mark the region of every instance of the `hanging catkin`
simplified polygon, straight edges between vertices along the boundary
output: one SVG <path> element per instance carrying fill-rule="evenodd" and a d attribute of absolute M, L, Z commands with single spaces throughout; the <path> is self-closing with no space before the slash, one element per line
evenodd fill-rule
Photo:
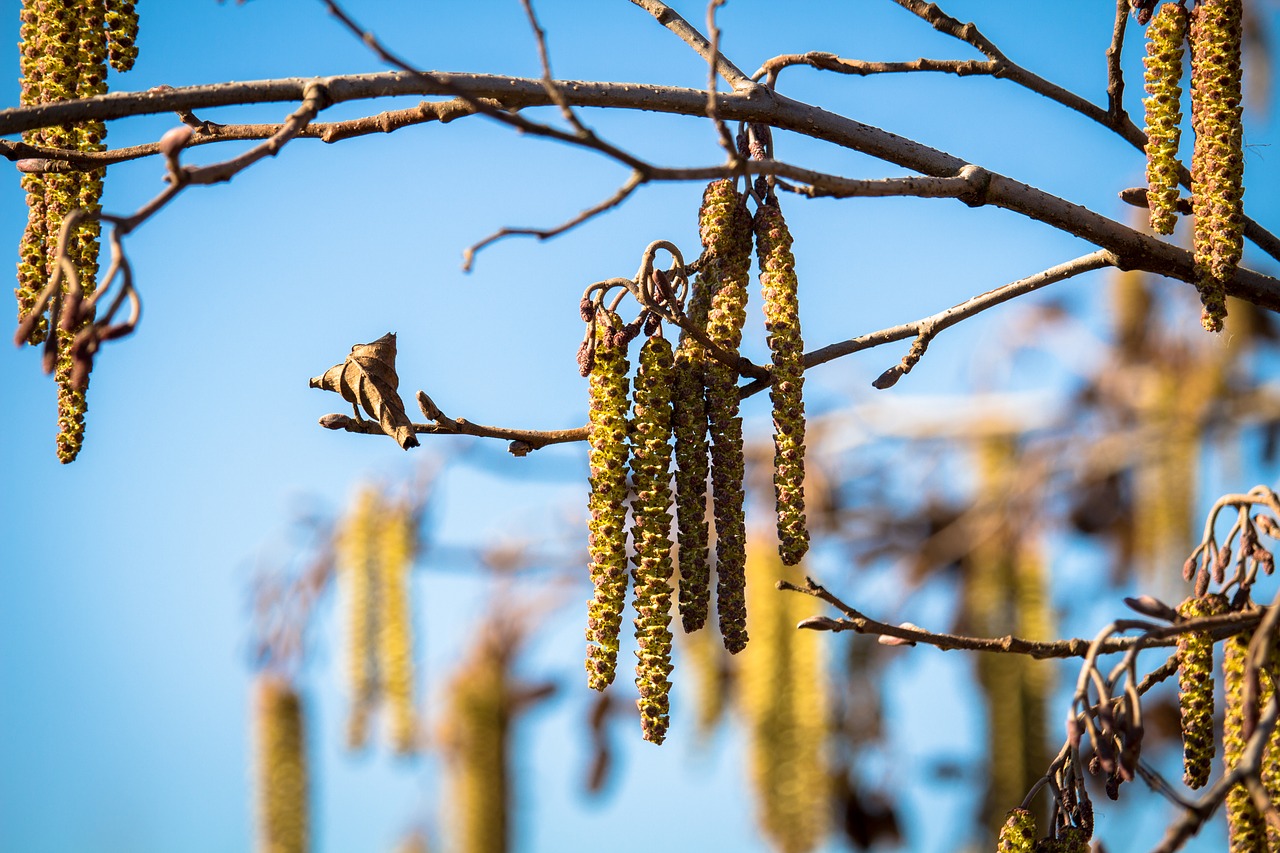
<path fill-rule="evenodd" d="M 809 538 L 805 517 L 804 488 L 805 419 L 802 392 L 804 380 L 803 345 L 799 322 L 797 284 L 789 229 L 776 201 L 760 206 L 756 213 L 754 223 L 766 328 L 773 367 L 773 383 L 770 390 L 774 427 L 774 486 L 780 554 L 785 565 L 796 565 L 808 550 Z"/>
<path fill-rule="evenodd" d="M 1194 248 L 1197 282 L 1204 308 L 1202 323 L 1208 331 L 1220 331 L 1226 316 L 1225 290 L 1242 256 L 1244 227 L 1241 74 L 1242 0 L 1200 0 L 1191 16 L 1192 125 L 1195 135 L 1192 164 L 1192 204 L 1195 217 Z"/>
<path fill-rule="evenodd" d="M 78 3 L 71 0 L 42 0 L 24 3 L 21 15 L 21 104 L 32 105 L 100 95 L 107 91 L 106 75 L 111 32 L 131 30 L 130 45 L 136 35 L 137 19 L 131 4 L 123 17 L 111 18 L 111 8 L 105 0 Z M 100 210 L 103 170 L 72 170 L 23 175 L 22 184 L 27 193 L 28 222 L 20 243 L 16 293 L 20 318 L 30 314 L 57 264 L 56 249 L 64 218 L 76 207 L 94 215 Z M 32 325 L 26 339 L 31 344 L 41 343 L 51 334 L 56 335 L 57 355 L 52 366 L 58 388 L 58 458 L 65 463 L 73 461 L 82 448 L 88 374 L 73 380 L 74 366 L 70 353 L 73 340 L 93 319 L 89 316 L 73 317 L 54 330 L 45 316 Z M 105 123 L 95 120 L 24 132 L 24 141 L 33 145 L 89 152 L 105 149 Z M 97 284 L 100 223 L 89 217 L 69 237 L 65 251 L 77 271 L 84 297 L 92 294 Z M 50 304 L 54 307 L 64 305 L 69 285 L 66 276 Z"/>
<path fill-rule="evenodd" d="M 1177 647 L 1180 719 L 1180 727 L 1184 749 L 1184 784 L 1193 789 L 1203 787 L 1207 782 L 1215 749 L 1213 726 L 1214 704 L 1213 655 L 1214 641 L 1208 632 L 1186 632 L 1179 635 Z M 1187 619 L 1216 615 L 1227 610 L 1227 601 L 1222 595 L 1213 594 L 1202 597 L 1190 597 L 1179 605 L 1178 614 Z"/>
<path fill-rule="evenodd" d="M 1009 811 L 999 833 L 997 845 L 997 853 L 1032 853 L 1035 843 L 1036 822 L 1032 813 L 1026 809 L 1018 807 Z"/>
<path fill-rule="evenodd" d="M 706 398 L 711 450 L 711 475 L 717 542 L 717 605 L 721 633 L 727 650 L 736 654 L 747 644 L 744 568 L 745 564 L 744 465 L 742 429 L 735 367 L 709 358 L 706 364 Z M 704 248 L 699 270 L 701 285 L 710 293 L 707 332 L 711 341 L 730 353 L 738 353 L 745 317 L 751 246 L 751 218 L 744 201 L 727 179 L 711 183 L 705 191 L 700 216 L 700 231 Z"/>
<path fill-rule="evenodd" d="M 679 550 L 679 604 L 684 632 L 696 631 L 704 626 L 709 612 L 710 572 L 706 497 L 708 472 L 708 427 L 705 391 L 707 354 L 704 346 L 686 331 L 682 331 L 675 354 L 672 424 L 675 441 L 677 526 Z M 685 311 L 687 321 L 705 332 L 710 298 L 702 278 L 691 282 L 691 291 Z"/>
<path fill-rule="evenodd" d="M 1223 732 L 1223 760 L 1224 772 L 1230 772 L 1241 759 L 1246 741 L 1243 732 L 1244 709 L 1243 704 L 1245 670 L 1250 636 L 1237 634 L 1224 642 L 1223 674 L 1225 706 Z M 1244 784 L 1233 786 L 1226 797 L 1225 811 L 1227 816 L 1229 853 L 1263 853 L 1267 850 L 1265 823 Z"/>
<path fill-rule="evenodd" d="M 399 754 L 412 754 L 417 748 L 411 608 L 411 569 L 417 547 L 414 512 L 407 502 L 383 505 L 379 533 L 379 622 L 377 636 L 378 665 L 389 722 L 390 741 Z"/>
<path fill-rule="evenodd" d="M 589 484 L 589 547 L 594 595 L 589 604 L 587 667 L 589 685 L 596 690 L 604 690 L 614 680 L 621 622 L 628 582 L 626 542 L 628 368 L 625 336 L 618 334 L 623 326 L 615 313 L 602 308 L 595 315 L 595 357 L 589 380 Z"/>
<path fill-rule="evenodd" d="M 1146 119 L 1148 195 L 1151 228 L 1159 234 L 1172 234 L 1177 217 L 1176 209 L 1179 193 L 1179 173 L 1178 151 L 1180 139 L 1183 56 L 1188 27 L 1187 9 L 1176 3 L 1165 3 L 1149 26 L 1145 77 L 1148 96 L 1144 101 Z"/>
<path fill-rule="evenodd" d="M 255 719 L 257 763 L 258 849 L 261 853 L 304 853 L 309 847 L 308 788 L 304 722 L 300 696 L 284 678 L 271 674 L 259 675 L 256 687 Z"/>
<path fill-rule="evenodd" d="M 631 461 L 635 492 L 632 504 L 633 524 L 632 528 L 637 646 L 636 682 L 640 696 L 638 700 L 644 739 L 662 744 L 668 723 L 672 641 L 670 628 L 672 589 L 670 583 L 672 572 L 670 529 L 671 404 L 674 364 L 671 344 L 663 337 L 651 337 L 641 349 L 636 377 L 631 435 L 632 450 Z"/>
<path fill-rule="evenodd" d="M 814 806 L 827 800 L 826 746 L 828 690 L 822 659 L 823 640 L 817 633 L 797 630 L 795 625 L 813 612 L 803 596 L 775 589 L 779 578 L 800 579 L 798 573 L 783 566 L 771 535 L 749 543 L 747 562 L 747 591 L 757 640 L 740 656 L 740 694 L 749 744 L 749 766 L 760 826 L 776 850 L 786 853 L 805 853 L 819 846 L 827 829 L 826 810 Z"/>
<path fill-rule="evenodd" d="M 335 541 L 336 562 L 339 580 L 345 590 L 347 619 L 347 673 L 350 702 L 347 730 L 348 748 L 357 749 L 367 744 L 369 720 L 378 700 L 377 634 L 381 579 L 377 564 L 377 522 L 381 504 L 378 492 L 369 486 L 359 492 L 349 512 L 340 525 Z"/>
<path fill-rule="evenodd" d="M 510 774 L 508 763 L 508 742 L 512 701 L 507 652 L 494 637 L 484 636 L 451 684 L 442 738 L 447 748 L 451 815 L 457 853 L 505 853 L 509 850 Z"/>

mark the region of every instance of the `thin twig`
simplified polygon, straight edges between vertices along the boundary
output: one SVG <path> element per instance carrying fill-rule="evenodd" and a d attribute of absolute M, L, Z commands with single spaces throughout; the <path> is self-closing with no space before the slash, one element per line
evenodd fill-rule
<path fill-rule="evenodd" d="M 1122 64 L 1122 51 L 1125 32 L 1130 10 L 1129 0 L 1116 0 L 1117 5 L 1111 43 L 1106 53 L 1107 63 L 1107 74 L 1108 116 L 1112 127 L 1121 127 L 1126 122 L 1132 124 L 1124 108 L 1123 101 L 1124 84 Z"/>
<path fill-rule="evenodd" d="M 582 124 L 556 83 L 552 74 L 545 33 L 538 21 L 531 0 L 521 0 L 534 35 L 543 73 L 543 82 L 549 96 L 561 111 L 566 120 L 576 131 L 581 138 L 594 137 L 594 133 Z"/>
<path fill-rule="evenodd" d="M 776 585 L 778 589 L 806 594 L 825 602 L 845 614 L 842 619 L 834 619 L 820 616 L 804 620 L 798 627 L 833 632 L 851 631 L 861 634 L 892 637 L 914 644 L 930 645 L 943 651 L 960 650 L 1018 654 L 1036 659 L 1075 658 L 1090 660 L 1097 655 L 1131 651 L 1135 646 L 1164 647 L 1176 645 L 1177 636 L 1193 631 L 1230 635 L 1257 624 L 1262 617 L 1260 612 L 1238 612 L 1190 620 L 1167 626 L 1156 626 L 1137 620 L 1120 620 L 1115 624 L 1121 627 L 1136 626 L 1147 631 L 1142 636 L 1110 637 L 1116 626 L 1110 626 L 1092 640 L 1077 638 L 1053 641 L 1033 641 L 1011 636 L 984 638 L 933 632 L 920 628 L 884 623 L 866 616 L 807 575 L 803 585 L 781 580 Z"/>
<path fill-rule="evenodd" d="M 648 12 L 663 26 L 673 33 L 688 45 L 709 64 L 713 64 L 723 78 L 735 91 L 755 87 L 753 81 L 724 56 L 714 49 L 709 41 L 680 15 L 664 3 L 653 0 L 631 0 L 632 3 Z"/>

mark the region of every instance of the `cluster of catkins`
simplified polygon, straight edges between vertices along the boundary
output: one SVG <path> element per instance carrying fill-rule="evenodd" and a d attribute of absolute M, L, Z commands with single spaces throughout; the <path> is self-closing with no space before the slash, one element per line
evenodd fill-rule
<path fill-rule="evenodd" d="M 661 743 L 667 728 L 671 664 L 672 524 L 671 464 L 674 450 L 675 503 L 679 549 L 679 610 L 686 633 L 704 627 L 710 607 L 711 568 L 706 502 L 710 474 L 716 538 L 716 596 L 720 630 L 727 650 L 736 654 L 747 644 L 745 581 L 746 546 L 743 439 L 736 366 L 721 359 L 737 356 L 744 328 L 753 237 L 757 249 L 768 339 L 773 358 L 772 385 L 775 431 L 775 486 L 780 554 L 786 565 L 797 564 L 809 546 L 803 506 L 804 413 L 802 399 L 803 363 L 791 238 L 775 199 L 760 205 L 754 217 L 731 180 L 710 183 L 704 194 L 699 221 L 703 250 L 683 308 L 685 327 L 675 348 L 663 336 L 655 309 L 678 310 L 673 301 L 647 308 L 634 323 L 624 324 L 612 308 L 583 299 L 582 314 L 593 329 L 579 362 L 589 379 L 590 564 L 595 593 L 589 609 L 587 667 L 590 687 L 603 691 L 615 676 L 622 613 L 628 588 L 627 497 L 631 491 L 631 561 L 635 595 L 639 701 L 645 739 Z M 627 346 L 643 329 L 650 335 L 640 352 L 633 399 L 629 401 Z"/>
<path fill-rule="evenodd" d="M 414 697 L 414 677 L 410 596 L 410 572 L 417 550 L 417 514 L 408 502 L 387 502 L 376 488 L 362 489 L 336 536 L 335 547 L 339 578 L 346 590 L 348 613 L 348 677 L 352 703 L 348 726 L 348 745 L 355 750 L 367 743 L 370 717 L 381 701 L 388 713 L 390 739 L 398 754 L 415 753 L 418 739 Z"/>
<path fill-rule="evenodd" d="M 1214 642 L 1209 632 L 1189 632 L 1180 636 L 1178 644 L 1180 723 L 1184 748 L 1184 784 L 1193 789 L 1207 785 L 1215 747 L 1213 724 L 1214 708 Z M 1230 772 L 1240 761 L 1261 707 L 1271 699 L 1273 679 L 1280 673 L 1274 651 L 1264 667 L 1269 672 L 1249 674 L 1248 662 L 1253 632 L 1236 634 L 1225 641 L 1222 662 L 1224 709 L 1222 738 L 1223 772 Z M 1225 801 L 1231 851 L 1265 851 L 1280 846 L 1280 833 L 1265 820 L 1243 782 L 1232 788 Z M 1280 802 L 1280 732 L 1273 731 L 1262 756 L 1261 784 L 1271 802 Z M 1181 618 L 1192 619 L 1228 613 L 1231 609 L 1226 597 L 1215 592 L 1187 598 L 1177 609 Z M 1256 689 L 1252 706 L 1246 703 L 1246 679 L 1252 678 Z"/>
<path fill-rule="evenodd" d="M 71 349 L 78 333 L 92 323 L 92 312 L 63 311 L 57 329 L 44 317 L 29 318 L 58 263 L 57 245 L 65 216 L 77 207 L 93 215 L 100 209 L 103 169 L 26 172 L 22 178 L 29 211 L 28 222 L 21 240 L 15 292 L 25 340 L 32 345 L 45 343 L 59 389 L 58 456 L 63 463 L 73 461 L 82 446 L 88 374 L 77 375 Z M 137 56 L 136 40 L 138 20 L 133 0 L 24 0 L 20 31 L 21 105 L 28 106 L 106 94 L 108 67 L 127 72 Z M 103 151 L 106 128 L 102 120 L 68 124 L 24 132 L 24 142 L 47 148 L 82 151 Z M 65 252 L 77 270 L 84 297 L 90 296 L 95 288 L 100 228 L 97 219 L 87 219 L 69 237 Z M 53 296 L 51 305 L 61 305 L 69 285 L 64 275 L 60 293 Z"/>
<path fill-rule="evenodd" d="M 1191 47 L 1191 124 L 1195 135 L 1191 171 L 1191 207 L 1195 218 L 1194 245 L 1197 285 L 1204 308 L 1201 322 L 1210 331 L 1221 331 L 1226 314 L 1226 287 L 1242 257 L 1244 228 L 1241 76 L 1242 0 L 1198 0 L 1190 12 L 1180 0 L 1163 4 L 1150 24 L 1146 73 L 1146 115 L 1150 224 L 1158 234 L 1172 234 L 1179 198 L 1179 149 L 1184 43 Z"/>

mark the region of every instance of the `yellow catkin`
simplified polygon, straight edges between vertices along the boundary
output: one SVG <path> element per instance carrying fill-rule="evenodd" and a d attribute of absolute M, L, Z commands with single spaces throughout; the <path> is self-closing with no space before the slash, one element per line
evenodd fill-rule
<path fill-rule="evenodd" d="M 1215 750 L 1215 740 L 1213 730 L 1214 699 L 1213 658 L 1214 641 L 1207 632 L 1188 632 L 1179 636 L 1177 648 L 1179 689 L 1180 727 L 1184 749 L 1184 784 L 1193 789 L 1201 788 L 1207 783 Z M 1205 617 L 1225 612 L 1228 603 L 1221 594 L 1213 594 L 1200 597 L 1189 597 L 1178 606 L 1178 613 L 1185 618 Z"/>
<path fill-rule="evenodd" d="M 604 690 L 614 680 L 622 615 L 627 590 L 626 513 L 628 447 L 627 443 L 628 371 L 625 342 L 615 342 L 615 333 L 622 330 L 621 320 L 610 311 L 602 309 L 596 313 L 596 345 L 594 365 L 589 376 L 590 405 L 589 410 L 589 534 L 590 572 L 595 594 L 589 603 L 587 635 L 588 645 L 586 664 L 589 686 L 597 690 Z"/>
<path fill-rule="evenodd" d="M 710 738 L 724 717 L 727 704 L 730 659 L 718 639 L 710 632 L 698 631 L 681 635 L 681 665 L 688 679 L 693 682 L 694 713 L 698 737 L 703 740 Z"/>
<path fill-rule="evenodd" d="M 819 846 L 827 830 L 826 809 L 814 805 L 826 802 L 828 781 L 825 743 L 828 697 L 827 676 L 822 662 L 823 638 L 814 632 L 796 630 L 796 623 L 813 614 L 812 601 L 800 595 L 775 589 L 777 579 L 800 580 L 800 573 L 781 564 L 774 536 L 767 534 L 750 540 L 747 551 L 747 591 L 756 641 L 739 656 L 742 711 L 745 716 L 749 746 L 749 765 L 759 824 L 775 849 L 784 853 L 805 853 Z"/>
<path fill-rule="evenodd" d="M 450 809 L 456 853 L 504 853 L 508 850 L 510 802 L 509 734 L 512 699 L 506 650 L 491 637 L 485 636 L 450 684 L 447 713 L 442 739 L 446 747 Z"/>
<path fill-rule="evenodd" d="M 401 503 L 397 505 L 384 505 L 379 530 L 379 588 L 381 593 L 378 611 L 377 653 L 383 698 L 389 718 L 390 741 L 399 754 L 411 754 L 417 750 L 417 721 L 415 703 L 411 592 L 411 569 L 417 548 L 415 516 L 410 505 Z"/>
<path fill-rule="evenodd" d="M 1224 642 L 1223 678 L 1225 707 L 1223 731 L 1223 760 L 1224 772 L 1229 772 L 1239 762 L 1245 746 L 1243 731 L 1244 708 L 1243 703 L 1245 665 L 1250 637 L 1246 635 L 1235 635 Z M 1227 817 L 1229 849 L 1231 853 L 1266 853 L 1267 847 L 1264 821 L 1244 785 L 1236 785 L 1227 795 L 1225 809 Z"/>
<path fill-rule="evenodd" d="M 791 236 L 779 206 L 775 202 L 759 207 L 754 222 L 766 328 L 772 359 L 774 381 L 770 390 L 774 427 L 774 482 L 777 525 L 781 556 L 786 565 L 796 565 L 809 548 L 809 537 L 805 514 L 804 489 L 805 419 L 802 393 L 804 381 L 804 350 L 799 321 L 797 282 Z"/>
<path fill-rule="evenodd" d="M 1210 331 L 1221 331 L 1226 314 L 1225 290 L 1243 254 L 1243 147 L 1241 77 L 1242 0 L 1199 0 L 1191 16 L 1192 126 L 1195 133 L 1191 172 L 1193 212 L 1195 216 L 1194 249 L 1198 287 L 1204 307 L 1202 323 Z"/>
<path fill-rule="evenodd" d="M 138 18 L 134 0 L 106 0 L 106 22 L 110 60 L 111 66 L 118 71 L 127 71 L 131 69 L 138 55 L 136 43 L 138 32 Z"/>
<path fill-rule="evenodd" d="M 1033 814 L 1028 810 L 1021 808 L 1015 808 L 1008 812 L 1000 831 L 996 847 L 997 853 L 1032 853 L 1035 842 L 1036 823 Z"/>
<path fill-rule="evenodd" d="M 29 105 L 96 96 L 107 92 L 108 30 L 110 13 L 107 0 L 29 0 L 21 11 L 21 103 Z M 16 293 L 20 317 L 31 312 L 57 261 L 55 250 L 64 218 L 77 207 L 93 214 L 100 209 L 103 170 L 65 171 L 23 176 L 22 184 L 27 193 L 28 221 L 20 246 Z M 87 374 L 75 383 L 70 348 L 75 337 L 92 319 L 86 315 L 70 327 L 51 330 L 47 316 L 34 325 L 27 339 L 32 344 L 41 343 L 50 334 L 56 335 L 59 355 L 53 366 L 58 392 L 57 456 L 64 464 L 75 460 L 83 445 Z M 60 125 L 24 133 L 24 141 L 36 145 L 84 151 L 104 150 L 106 125 L 98 120 L 71 125 Z M 76 267 L 85 296 L 93 293 L 97 281 L 100 224 L 89 218 L 69 238 L 66 253 Z M 66 292 L 66 282 L 54 301 L 57 305 Z M 136 32 L 136 17 L 129 3 L 133 26 Z"/>
<path fill-rule="evenodd" d="M 335 541 L 336 560 L 339 579 L 345 591 L 347 620 L 347 678 L 351 704 L 348 718 L 347 733 L 348 746 L 355 750 L 367 744 L 370 717 L 378 700 L 377 636 L 380 577 L 377 567 L 377 526 L 381 503 L 377 490 L 367 486 L 359 492 L 350 510 L 340 525 Z"/>
<path fill-rule="evenodd" d="M 732 654 L 741 651 L 747 644 L 744 565 L 745 561 L 744 456 L 736 368 L 710 358 L 706 365 L 706 399 L 711 451 L 711 477 L 716 535 L 717 610 L 721 632 L 726 647 Z M 707 336 L 722 349 L 737 354 L 745 321 L 751 248 L 751 218 L 743 199 L 728 180 L 718 180 L 707 186 L 700 211 L 700 232 L 704 248 L 699 267 L 700 285 L 708 290 L 709 306 Z"/>
<path fill-rule="evenodd" d="M 679 606 L 684 632 L 692 632 L 703 628 L 709 613 L 710 593 L 709 531 L 706 506 L 707 480 L 709 474 L 707 405 L 705 395 L 707 349 L 693 336 L 682 329 L 675 355 L 675 370 L 672 406 L 672 424 L 675 443 L 677 528 L 679 551 Z M 709 292 L 701 279 L 694 279 L 685 309 L 686 319 L 694 326 L 705 331 L 709 306 Z"/>
<path fill-rule="evenodd" d="M 309 821 L 306 740 L 302 705 L 299 695 L 288 681 L 272 673 L 259 676 L 255 690 L 255 718 L 257 766 L 256 794 L 257 800 L 259 853 L 302 853 L 309 849 Z"/>
<path fill-rule="evenodd" d="M 965 632 L 980 636 L 1019 635 L 1035 640 L 1050 640 L 1053 630 L 1047 573 L 1035 542 L 1012 521 L 1006 497 L 1018 466 L 1017 446 L 1007 438 L 994 438 L 983 441 L 977 449 L 978 486 L 977 503 L 984 515 L 974 521 L 980 536 L 963 562 L 965 583 L 962 617 Z M 982 655 L 975 661 L 979 683 L 987 709 L 987 753 L 990 757 L 989 778 L 983 809 L 984 821 L 994 835 L 1010 803 L 1020 801 L 1049 765 L 1046 723 L 1049 697 L 1053 688 L 1052 669 L 1042 662 L 1011 655 Z"/>
<path fill-rule="evenodd" d="M 632 504 L 633 577 L 635 587 L 636 683 L 640 697 L 638 701 L 644 739 L 662 744 L 668 725 L 673 636 L 670 630 L 672 596 L 671 577 L 673 573 L 671 531 L 671 403 L 674 362 L 672 345 L 662 337 L 652 337 L 644 344 L 639 357 L 631 425 L 631 465 L 634 488 Z"/>
<path fill-rule="evenodd" d="M 1146 116 L 1148 195 L 1150 225 L 1156 233 L 1172 235 L 1177 219 L 1176 205 L 1179 195 L 1179 168 L 1178 153 L 1182 115 L 1181 106 L 1184 43 L 1187 36 L 1188 16 L 1185 8 L 1178 3 L 1165 3 L 1149 26 L 1146 65 L 1146 90 L 1149 96 L 1144 102 Z"/>

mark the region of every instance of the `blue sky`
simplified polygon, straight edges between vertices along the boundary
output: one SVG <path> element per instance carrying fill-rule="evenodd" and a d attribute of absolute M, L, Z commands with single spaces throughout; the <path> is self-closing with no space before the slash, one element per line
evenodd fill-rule
<path fill-rule="evenodd" d="M 484 251 L 471 274 L 460 272 L 461 250 L 502 225 L 553 225 L 613 191 L 627 173 L 602 158 L 473 119 L 329 145 L 300 140 L 224 185 L 189 191 L 127 240 L 145 311 L 136 335 L 105 346 L 93 373 L 86 449 L 71 467 L 54 459 L 54 388 L 32 350 L 0 349 L 0 387 L 4 388 L 0 586 L 0 849 L 31 851 L 226 851 L 250 846 L 247 589 L 256 566 L 288 556 L 290 520 L 309 508 L 335 513 L 364 479 L 406 479 L 425 458 L 448 461 L 427 519 L 432 544 L 417 575 L 417 620 L 431 706 L 490 590 L 465 553 L 503 538 L 561 547 L 585 505 L 585 452 L 572 446 L 512 459 L 499 444 L 429 438 L 409 455 L 387 440 L 322 431 L 315 419 L 344 406 L 306 383 L 360 343 L 397 331 L 402 392 L 425 389 L 448 414 L 484 423 L 543 428 L 575 427 L 585 420 L 585 387 L 572 361 L 582 328 L 575 303 L 587 283 L 632 272 L 649 241 L 668 238 L 696 257 L 699 184 L 650 186 L 610 215 L 547 244 L 517 237 Z M 796 240 L 806 339 L 810 348 L 916 318 L 1088 251 L 1085 244 L 999 210 L 969 210 L 953 201 L 783 200 Z M 730 731 L 700 750 L 680 711 L 667 746 L 625 741 L 619 782 L 598 802 L 580 798 L 587 691 L 577 677 L 583 642 L 575 594 L 528 652 L 527 677 L 562 677 L 566 689 L 521 728 L 519 850 L 592 850 L 605 837 L 613 850 L 650 849 L 630 823 L 637 797 L 659 797 L 671 836 L 690 849 L 764 850 L 750 819 L 740 744 Z M 861 79 L 794 69 L 783 74 L 782 91 L 951 152 L 1119 218 L 1116 191 L 1142 182 L 1142 156 L 1083 119 L 999 80 L 918 75 Z M 111 81 L 112 90 L 383 70 L 314 0 L 143 2 L 138 66 Z M 380 753 L 353 760 L 340 751 L 344 709 L 335 623 L 329 607 L 319 614 L 315 660 L 303 679 L 313 706 L 318 850 L 382 850 L 420 819 L 437 828 L 440 776 L 433 758 L 396 763 Z M 770 55 L 814 48 L 866 59 L 972 56 L 887 0 L 780 5 L 732 0 L 721 15 L 726 53 L 749 73 Z M 401 54 L 431 69 L 537 75 L 535 47 L 518 2 L 350 2 L 350 10 Z M 538 2 L 557 76 L 705 86 L 706 67 L 677 39 L 628 2 L 588 3 Z M 1011 0 L 944 3 L 1038 73 L 1099 100 L 1113 3 L 1093 0 L 1042 14 Z M 667 166 L 720 163 L 714 131 L 704 120 L 585 113 L 600 133 Z M 997 330 L 1001 310 L 938 338 L 922 365 L 889 394 L 906 397 L 952 390 L 970 381 L 964 354 Z M 903 345 L 859 354 L 812 371 L 806 391 L 814 413 L 870 399 L 870 381 L 906 351 Z M 1280 224 L 1274 111 L 1248 126 L 1248 206 L 1263 223 Z M 968 794 L 916 785 L 911 796 L 912 850 L 955 850 L 946 815 L 962 816 Z M 973 711 L 933 716 L 904 710 L 916 733 L 902 740 L 908 765 L 934 743 L 962 757 L 976 748 Z M 779 134 L 778 156 L 855 178 L 901 174 L 853 153 Z M 162 188 L 160 164 L 144 161 L 112 168 L 103 206 L 130 212 Z M 914 687 L 963 675 L 926 650 L 901 663 L 894 708 L 918 706 Z M 26 211 L 13 169 L 0 192 L 0 236 L 16 248 Z M 112 146 L 155 140 L 177 120 L 163 115 L 111 125 Z M 1054 296 L 1085 307 L 1100 305 L 1101 275 L 1056 286 Z M 212 121 L 279 121 L 288 104 L 208 112 Z M 0 44 L 16 43 L 18 2 L 4 0 Z M 11 49 L 4 77 L 3 105 L 16 104 L 17 56 Z M 1136 32 L 1130 31 L 1128 108 L 1137 110 Z M 749 427 L 763 435 L 768 412 L 759 397 L 746 407 Z M 189 162 L 210 163 L 234 147 L 193 150 Z M 756 320 L 745 344 L 760 361 L 764 337 Z M 368 105 L 343 105 L 324 117 L 356 116 Z M 702 4 L 676 4 L 696 24 Z"/>

